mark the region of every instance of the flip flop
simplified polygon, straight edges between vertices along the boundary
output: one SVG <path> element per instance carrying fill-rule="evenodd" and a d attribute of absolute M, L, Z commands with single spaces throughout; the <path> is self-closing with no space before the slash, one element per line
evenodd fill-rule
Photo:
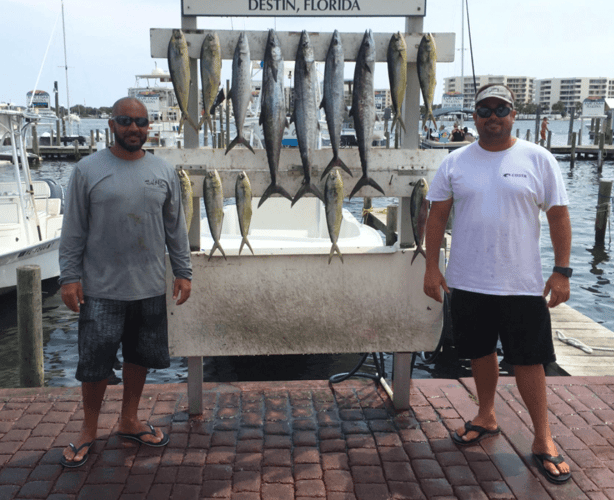
<path fill-rule="evenodd" d="M 169 440 L 169 437 L 166 433 L 162 432 L 163 436 L 160 442 L 156 443 L 146 441 L 140 438 L 141 436 L 148 435 L 156 435 L 156 432 L 154 428 L 151 424 L 146 424 L 150 427 L 150 431 L 146 431 L 134 434 L 126 433 L 122 433 L 118 432 L 118 436 L 123 438 L 132 439 L 142 444 L 154 447 L 162 447 L 168 444 Z"/>
<path fill-rule="evenodd" d="M 81 460 L 77 461 L 68 460 L 62 455 L 60 462 L 61 466 L 72 468 L 76 468 L 82 466 L 87 460 L 89 456 L 89 449 L 94 441 L 82 444 L 78 449 L 73 443 L 69 443 L 70 448 L 74 453 L 73 457 L 77 455 L 79 451 L 85 447 L 88 447 L 88 451 Z"/>
<path fill-rule="evenodd" d="M 464 426 L 467 432 L 470 431 L 478 432 L 478 436 L 472 439 L 468 440 L 464 440 L 456 431 L 451 436 L 454 442 L 459 445 L 464 446 L 471 445 L 476 443 L 487 437 L 498 435 L 501 431 L 500 427 L 494 430 L 489 430 L 480 426 L 473 425 L 471 422 L 466 422 Z"/>
<path fill-rule="evenodd" d="M 547 454 L 537 454 L 533 453 L 532 455 L 540 471 L 545 478 L 549 481 L 554 484 L 562 484 L 567 482 L 571 477 L 571 473 L 560 473 L 558 476 L 553 474 L 544 466 L 543 461 L 545 460 L 555 465 L 561 464 L 564 460 L 563 455 L 554 456 Z"/>

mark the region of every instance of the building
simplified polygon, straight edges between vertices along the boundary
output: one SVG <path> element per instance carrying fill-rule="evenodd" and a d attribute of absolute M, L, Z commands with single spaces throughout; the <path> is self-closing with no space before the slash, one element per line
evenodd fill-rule
<path fill-rule="evenodd" d="M 588 97 L 605 98 L 614 98 L 614 78 L 600 77 L 572 77 L 568 78 L 562 78 L 542 79 L 536 80 L 536 95 L 535 102 L 539 103 L 544 109 L 551 109 L 553 105 L 560 101 L 564 103 L 568 113 L 569 112 Z"/>
<path fill-rule="evenodd" d="M 474 101 L 476 90 L 482 86 L 488 84 L 504 84 L 509 86 L 516 94 L 517 102 L 522 103 L 533 102 L 535 91 L 535 78 L 526 76 L 486 75 L 476 75 L 475 85 L 473 76 L 464 76 L 461 82 L 461 77 L 449 77 L 444 79 L 444 93 L 452 93 L 459 92 L 463 94 L 463 108 L 472 109 L 474 106 Z"/>

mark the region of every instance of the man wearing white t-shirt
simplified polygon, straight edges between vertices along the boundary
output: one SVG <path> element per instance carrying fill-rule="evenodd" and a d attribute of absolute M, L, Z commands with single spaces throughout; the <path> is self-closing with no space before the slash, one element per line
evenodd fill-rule
<path fill-rule="evenodd" d="M 441 288 L 451 295 L 451 314 L 456 347 L 460 357 L 470 359 L 479 399 L 478 415 L 451 436 L 458 445 L 468 445 L 499 433 L 494 404 L 498 376 L 497 339 L 501 340 L 505 360 L 513 365 L 518 389 L 529 411 L 535 430 L 532 452 L 539 469 L 548 480 L 556 484 L 566 482 L 570 477 L 570 468 L 558 453 L 549 428 L 544 365 L 555 361 L 549 309 L 569 299 L 571 227 L 567 206 L 568 200 L 560 170 L 554 157 L 542 147 L 512 137 L 511 133 L 516 114 L 513 93 L 507 86 L 497 84 L 481 87 L 476 94 L 476 110 L 473 115 L 480 141 L 449 154 L 436 173 L 427 197 L 432 202 L 426 232 L 426 266 L 424 292 L 441 303 Z M 547 282 L 543 280 L 539 248 L 540 228 L 539 211 L 546 212 L 555 259 L 555 267 Z M 438 267 L 439 250 L 449 215 L 453 206 L 452 244 L 445 279 Z"/>

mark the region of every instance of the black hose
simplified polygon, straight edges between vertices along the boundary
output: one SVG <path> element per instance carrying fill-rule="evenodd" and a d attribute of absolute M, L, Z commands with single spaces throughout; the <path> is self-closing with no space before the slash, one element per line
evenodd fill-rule
<path fill-rule="evenodd" d="M 380 360 L 377 359 L 377 353 L 373 352 L 372 354 L 373 360 L 376 370 L 376 374 L 363 373 L 358 371 L 366 360 L 370 353 L 364 353 L 356 366 L 349 372 L 341 373 L 333 375 L 329 378 L 329 382 L 332 384 L 338 383 L 346 380 L 353 376 L 358 377 L 371 379 L 378 383 L 379 383 L 381 377 L 385 379 L 386 375 L 384 368 L 384 364 L 383 353 L 379 353 Z"/>

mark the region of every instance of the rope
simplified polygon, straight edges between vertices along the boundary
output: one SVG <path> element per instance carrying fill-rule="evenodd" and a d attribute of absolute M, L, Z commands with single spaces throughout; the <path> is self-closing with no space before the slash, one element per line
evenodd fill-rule
<path fill-rule="evenodd" d="M 560 331 L 556 329 L 556 333 L 558 340 L 569 345 L 580 349 L 588 354 L 592 354 L 596 350 L 611 352 L 614 352 L 614 348 L 604 347 L 596 347 L 588 346 L 579 340 L 574 338 L 570 338 L 566 336 Z"/>

